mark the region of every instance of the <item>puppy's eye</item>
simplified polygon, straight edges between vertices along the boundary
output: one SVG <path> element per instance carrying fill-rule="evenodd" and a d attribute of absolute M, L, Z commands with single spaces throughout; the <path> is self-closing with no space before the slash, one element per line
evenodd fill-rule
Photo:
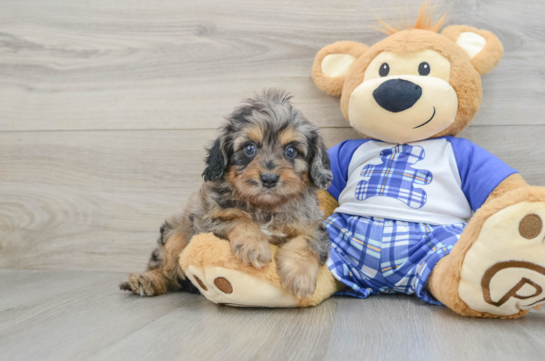
<path fill-rule="evenodd" d="M 244 153 L 249 156 L 252 156 L 256 154 L 256 149 L 254 145 L 252 144 L 247 144 L 244 149 Z"/>
<path fill-rule="evenodd" d="M 290 146 L 291 147 L 286 148 L 286 156 L 289 158 L 294 158 L 296 157 L 298 153 L 296 149 L 294 147 Z"/>
<path fill-rule="evenodd" d="M 382 77 L 384 77 L 388 75 L 390 70 L 388 63 L 383 63 L 380 67 L 379 71 L 379 75 Z"/>
<path fill-rule="evenodd" d="M 430 73 L 431 69 L 428 63 L 427 62 L 423 62 L 419 64 L 419 66 L 418 71 L 420 75 L 425 76 L 426 76 Z"/>

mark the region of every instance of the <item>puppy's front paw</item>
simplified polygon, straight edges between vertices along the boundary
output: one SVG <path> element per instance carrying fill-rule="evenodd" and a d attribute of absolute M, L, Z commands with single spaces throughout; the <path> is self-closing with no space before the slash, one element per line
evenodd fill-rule
<path fill-rule="evenodd" d="M 317 276 L 319 268 L 318 263 L 311 259 L 305 259 L 296 254 L 280 254 L 277 260 L 278 264 L 278 272 L 283 286 L 291 293 L 300 298 L 310 297 L 314 292 L 316 288 Z"/>
<path fill-rule="evenodd" d="M 257 234 L 247 234 L 249 235 L 240 236 L 230 240 L 233 251 L 236 256 L 243 261 L 244 264 L 253 266 L 260 269 L 272 261 L 272 253 L 268 242 L 268 238 L 264 235 L 261 236 Z"/>

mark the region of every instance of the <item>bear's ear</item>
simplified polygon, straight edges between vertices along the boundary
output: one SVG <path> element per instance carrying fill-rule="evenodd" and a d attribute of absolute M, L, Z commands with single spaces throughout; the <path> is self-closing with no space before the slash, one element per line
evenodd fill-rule
<path fill-rule="evenodd" d="M 503 46 L 499 39 L 491 32 L 463 25 L 453 25 L 445 28 L 441 34 L 447 37 L 453 41 L 465 51 L 469 55 L 473 67 L 482 75 L 488 73 L 497 66 L 503 55 Z"/>
<path fill-rule="evenodd" d="M 349 41 L 339 41 L 322 48 L 315 57 L 312 69 L 312 73 L 316 86 L 321 90 L 330 95 L 336 96 L 340 96 L 346 75 L 349 71 L 352 65 L 368 48 L 367 46 L 357 42 Z"/>

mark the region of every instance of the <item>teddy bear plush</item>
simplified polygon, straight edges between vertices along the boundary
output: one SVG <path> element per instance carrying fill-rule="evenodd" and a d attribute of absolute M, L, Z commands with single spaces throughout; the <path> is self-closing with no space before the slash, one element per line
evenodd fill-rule
<path fill-rule="evenodd" d="M 274 261 L 260 269 L 245 265 L 232 253 L 229 243 L 210 234 L 196 235 L 180 256 L 180 264 L 186 275 L 205 297 L 214 302 L 238 306 L 269 307 L 302 307 L 316 305 L 334 294 L 363 298 L 376 294 L 393 293 L 413 294 L 430 304 L 443 304 L 459 314 L 473 317 L 518 318 L 545 302 L 545 226 L 545 188 L 529 186 L 515 170 L 485 150 L 465 139 L 455 138 L 473 119 L 482 102 L 481 76 L 496 67 L 503 54 L 502 44 L 493 33 L 463 25 L 448 26 L 439 33 L 444 18 L 433 23 L 424 5 L 413 28 L 400 30 L 384 24 L 388 37 L 371 46 L 349 41 L 341 41 L 326 46 L 317 53 L 311 70 L 316 86 L 329 95 L 339 96 L 342 114 L 354 129 L 364 135 L 365 139 L 345 140 L 328 151 L 334 178 L 331 187 L 319 195 L 331 244 L 329 261 L 320 269 L 315 293 L 307 298 L 298 299 L 283 288 Z M 273 254 L 278 250 L 271 246 Z"/>

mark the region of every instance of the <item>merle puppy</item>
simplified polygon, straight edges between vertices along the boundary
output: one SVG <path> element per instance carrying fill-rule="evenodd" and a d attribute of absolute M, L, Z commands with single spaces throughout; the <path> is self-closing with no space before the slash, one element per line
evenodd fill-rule
<path fill-rule="evenodd" d="M 235 254 L 246 264 L 261 268 L 272 260 L 269 242 L 280 246 L 276 258 L 279 275 L 286 289 L 300 298 L 309 296 L 315 291 L 318 268 L 327 260 L 330 240 L 322 224 L 323 213 L 318 209 L 317 190 L 329 188 L 332 178 L 329 160 L 323 140 L 316 126 L 309 122 L 290 102 L 290 96 L 283 91 L 270 89 L 248 100 L 232 112 L 227 121 L 219 130 L 220 134 L 208 150 L 203 186 L 188 201 L 184 211 L 168 218 L 162 226 L 157 248 L 153 251 L 146 272 L 139 274 L 130 274 L 128 282 L 122 283 L 119 288 L 145 296 L 157 295 L 191 286 L 178 264 L 179 255 L 195 234 L 210 232 L 229 241 Z"/>

